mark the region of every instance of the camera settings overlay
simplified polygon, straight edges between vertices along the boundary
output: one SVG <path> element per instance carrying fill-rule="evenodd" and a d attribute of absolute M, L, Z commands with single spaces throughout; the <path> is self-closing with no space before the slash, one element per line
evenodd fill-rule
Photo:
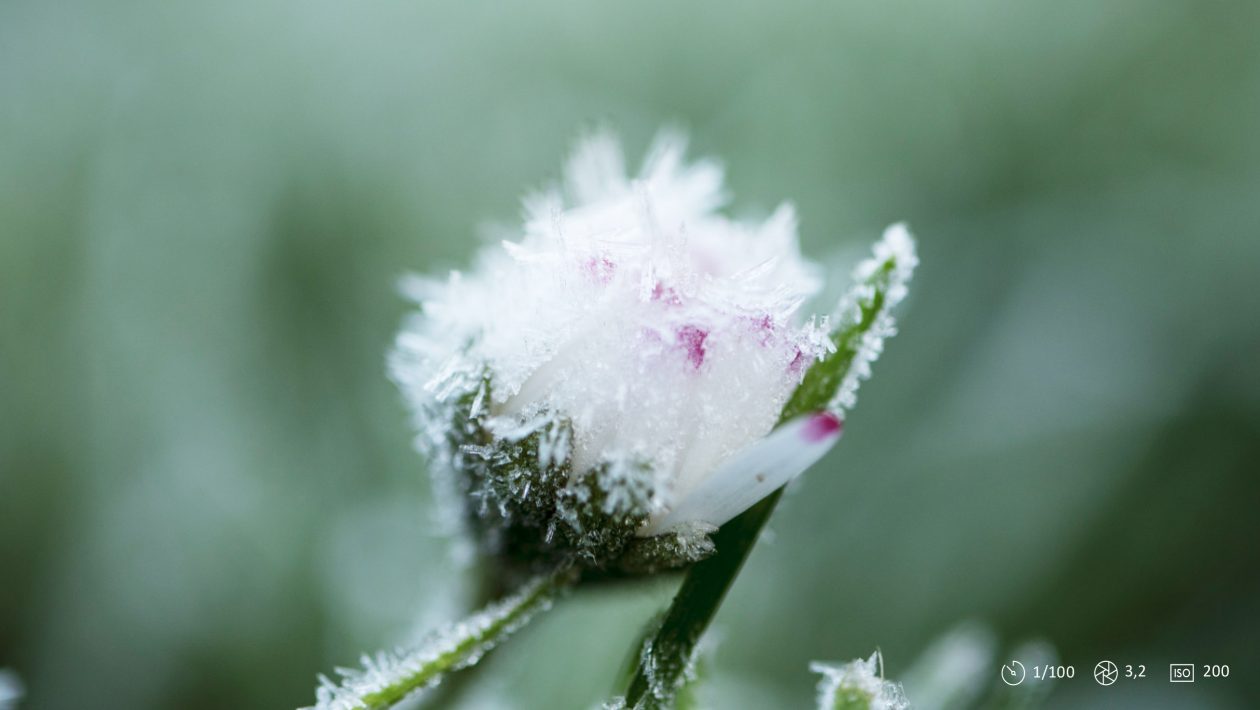
<path fill-rule="evenodd" d="M 1229 664 L 1199 663 L 1168 663 L 1164 681 L 1165 667 L 1155 665 L 1121 663 L 1106 658 L 1094 664 L 1090 670 L 1090 675 L 1081 674 L 1082 679 L 1091 677 L 1099 686 L 1108 687 L 1121 683 L 1138 681 L 1151 682 L 1184 683 L 1207 682 L 1229 678 L 1231 670 Z M 1017 686 L 1024 683 L 1049 680 L 1063 682 L 1077 678 L 1077 667 L 1073 665 L 1050 664 L 1044 665 L 1026 665 L 1018 659 L 1011 659 L 1002 665 L 999 672 L 1001 681 L 1009 686 Z"/>

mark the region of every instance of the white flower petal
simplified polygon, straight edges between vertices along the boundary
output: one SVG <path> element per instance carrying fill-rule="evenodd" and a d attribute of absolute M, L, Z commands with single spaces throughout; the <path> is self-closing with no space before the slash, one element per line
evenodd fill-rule
<path fill-rule="evenodd" d="M 720 526 L 794 478 L 821 458 L 839 440 L 842 430 L 842 421 L 831 412 L 818 412 L 791 421 L 730 457 L 693 489 L 684 493 L 669 510 L 651 519 L 637 534 L 645 537 L 659 534 L 684 524 L 699 523 Z"/>

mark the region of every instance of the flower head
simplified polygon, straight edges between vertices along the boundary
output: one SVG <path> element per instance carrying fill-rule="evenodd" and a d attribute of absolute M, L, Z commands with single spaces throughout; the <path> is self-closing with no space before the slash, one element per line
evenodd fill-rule
<path fill-rule="evenodd" d="M 882 321 L 861 329 L 865 342 L 841 381 L 830 385 L 827 404 L 784 423 L 781 416 L 811 367 L 837 350 L 828 318 L 803 318 L 799 310 L 820 288 L 819 268 L 799 255 L 794 210 L 785 203 L 759 223 L 734 220 L 717 211 L 727 203 L 720 166 L 710 162 L 685 163 L 683 139 L 668 133 L 658 139 L 636 178 L 627 177 L 620 147 L 613 137 L 600 133 L 581 144 L 565 170 L 565 186 L 527 198 L 523 228 L 517 238 L 482 250 L 473 269 L 441 280 L 411 278 L 404 288 L 421 306 L 398 336 L 390 371 L 415 411 L 421 446 L 468 504 L 469 517 L 488 549 L 501 554 L 575 553 L 592 563 L 651 567 L 689 562 L 712 551 L 705 535 L 814 463 L 840 437 L 841 415 L 891 327 L 886 310 L 901 296 L 913 262 L 913 245 L 903 229 L 891 230 L 874 258 L 856 274 L 865 289 L 880 289 Z M 857 290 L 836 316 L 842 324 L 863 317 L 871 294 Z"/>

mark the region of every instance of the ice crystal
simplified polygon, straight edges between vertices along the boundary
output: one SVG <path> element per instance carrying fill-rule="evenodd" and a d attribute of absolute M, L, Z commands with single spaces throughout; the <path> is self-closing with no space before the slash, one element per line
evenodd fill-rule
<path fill-rule="evenodd" d="M 810 664 L 811 671 L 822 674 L 817 690 L 818 710 L 903 710 L 910 707 L 900 685 L 883 679 L 882 656 L 877 652 L 865 660 L 858 659 L 845 664 L 814 662 Z"/>
<path fill-rule="evenodd" d="M 640 652 L 640 666 L 643 670 L 648 681 L 647 692 L 635 705 L 636 709 L 672 707 L 680 691 L 689 683 L 697 679 L 697 661 L 700 656 L 700 650 L 694 650 L 684 658 L 658 653 L 655 648 L 655 634 L 651 634 L 645 640 Z M 666 669 L 666 665 L 673 666 Z"/>
<path fill-rule="evenodd" d="M 797 311 L 821 287 L 816 266 L 800 256 L 793 209 L 785 203 L 762 222 L 737 221 L 718 212 L 727 203 L 721 167 L 710 161 L 684 162 L 684 141 L 670 132 L 658 138 L 637 176 L 627 176 L 620 146 L 603 132 L 582 143 L 566 167 L 563 186 L 528 197 L 520 233 L 479 253 L 473 269 L 441 279 L 408 278 L 403 290 L 421 306 L 399 333 L 389 369 L 414 411 L 418 447 L 429 456 L 447 498 L 462 498 L 466 521 L 487 551 L 505 558 L 575 555 L 594 567 L 614 565 L 651 569 L 686 564 L 711 551 L 699 531 L 719 526 L 800 472 L 825 452 L 836 437 L 806 438 L 806 430 L 767 439 L 788 401 L 812 365 L 837 352 L 830 319 L 804 318 Z M 902 296 L 915 261 L 912 241 L 902 226 L 888 229 L 871 259 L 856 270 L 858 286 L 835 317 L 843 329 L 874 311 L 875 323 L 864 323 L 845 381 L 814 409 L 846 410 L 893 327 L 888 311 Z M 652 547 L 635 539 L 670 533 Z"/>
<path fill-rule="evenodd" d="M 435 686 L 445 674 L 473 665 L 502 640 L 528 622 L 532 615 L 550 606 L 554 593 L 563 585 L 568 572 L 536 577 L 509 597 L 491 605 L 479 613 L 436 632 L 415 647 L 379 652 L 375 656 L 364 655 L 361 659 L 362 669 L 338 669 L 339 683 L 321 675 L 316 694 L 316 704 L 307 710 L 370 710 L 389 706 L 408 696 Z"/>

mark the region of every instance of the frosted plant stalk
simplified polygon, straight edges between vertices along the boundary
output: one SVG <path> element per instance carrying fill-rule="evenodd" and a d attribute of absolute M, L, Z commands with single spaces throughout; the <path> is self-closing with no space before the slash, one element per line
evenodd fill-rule
<path fill-rule="evenodd" d="M 406 697 L 437 685 L 446 673 L 471 666 L 509 635 L 527 623 L 533 615 L 549 606 L 555 593 L 572 581 L 572 571 L 566 570 L 550 575 L 540 576 L 522 586 L 517 592 L 474 615 L 437 632 L 418 645 L 362 657 L 362 669 L 338 669 L 340 683 L 321 675 L 314 706 L 304 710 L 372 710 L 389 707 Z"/>

